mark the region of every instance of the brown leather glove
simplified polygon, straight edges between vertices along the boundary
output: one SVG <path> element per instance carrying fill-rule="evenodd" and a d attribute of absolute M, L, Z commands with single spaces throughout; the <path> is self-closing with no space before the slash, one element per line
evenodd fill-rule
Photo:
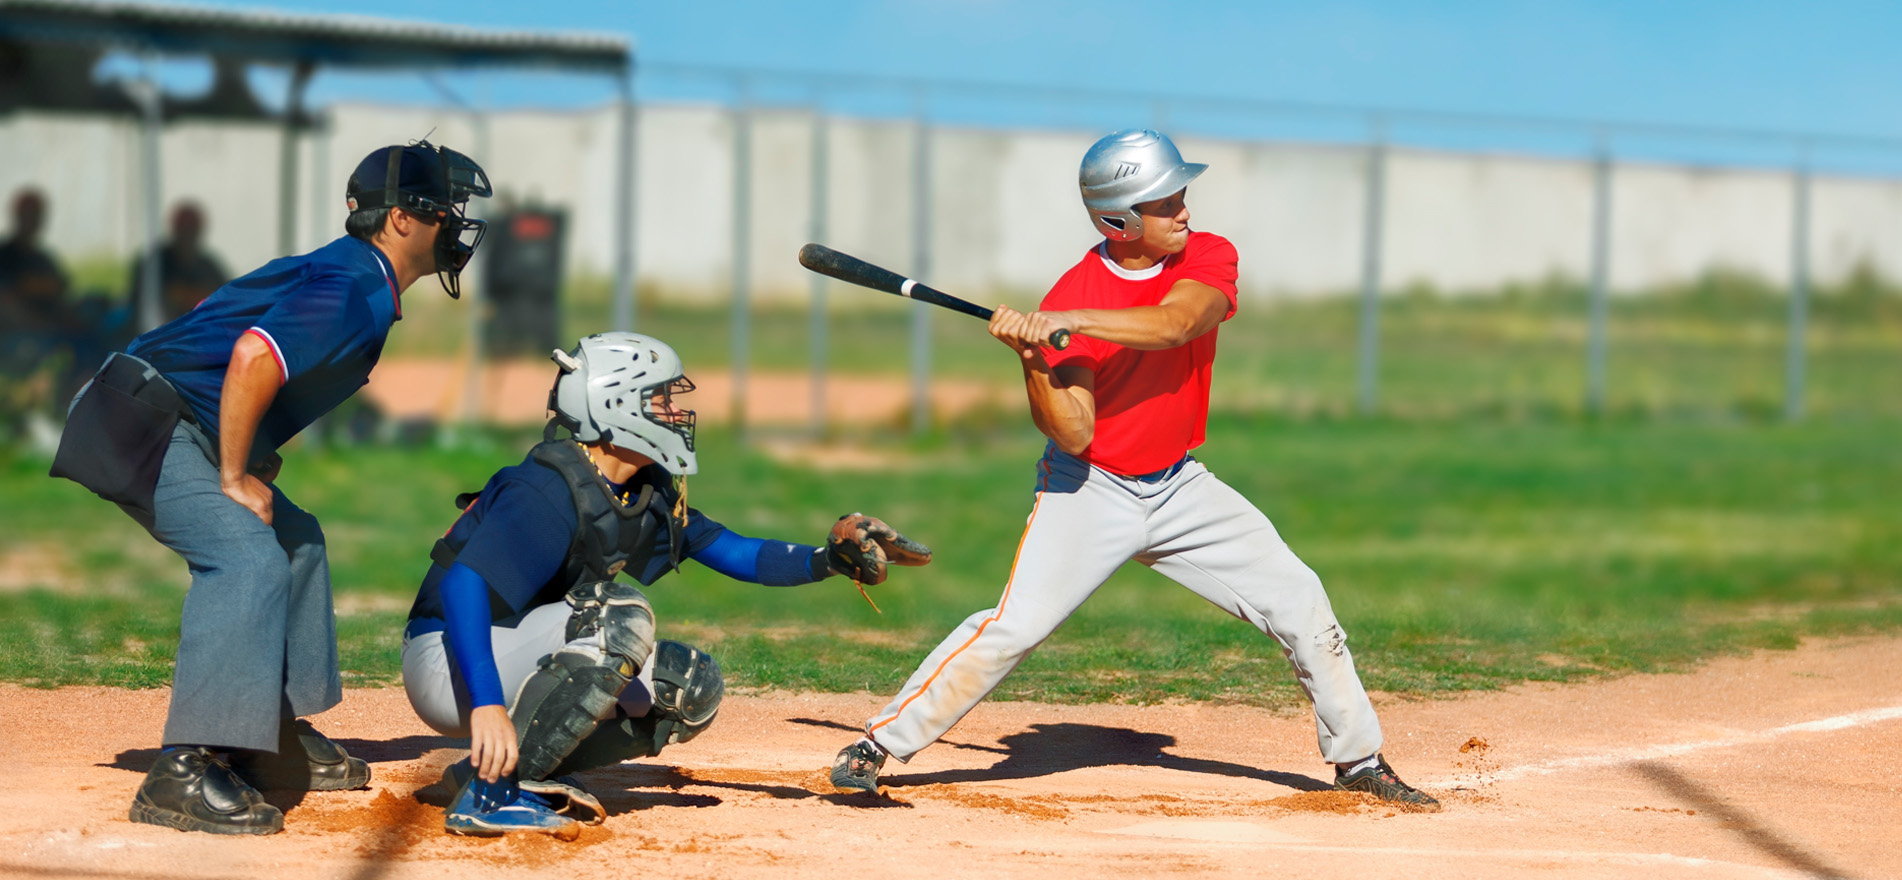
<path fill-rule="evenodd" d="M 906 537 L 879 519 L 856 512 L 840 517 L 827 537 L 826 556 L 829 567 L 835 572 L 846 576 L 858 583 L 876 585 L 886 580 L 886 564 L 921 566 L 930 562 L 932 552 L 930 548 Z"/>

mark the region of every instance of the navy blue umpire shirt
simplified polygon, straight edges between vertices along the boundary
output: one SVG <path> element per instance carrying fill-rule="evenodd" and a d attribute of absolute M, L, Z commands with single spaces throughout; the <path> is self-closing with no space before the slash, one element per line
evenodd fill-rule
<path fill-rule="evenodd" d="M 267 345 L 278 366 L 281 388 L 259 423 L 251 458 L 276 449 L 365 385 L 394 323 L 402 315 L 391 263 L 377 248 L 365 241 L 346 235 L 308 254 L 280 258 L 224 285 L 188 313 L 133 340 L 126 352 L 150 363 L 174 385 L 190 405 L 201 427 L 215 437 L 219 431 L 220 395 L 234 345 L 243 334 L 255 335 Z"/>

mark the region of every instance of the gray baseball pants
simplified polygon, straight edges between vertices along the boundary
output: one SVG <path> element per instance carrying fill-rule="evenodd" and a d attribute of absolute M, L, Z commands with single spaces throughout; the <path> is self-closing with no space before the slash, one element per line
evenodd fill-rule
<path fill-rule="evenodd" d="M 156 487 L 150 534 L 186 561 L 193 579 L 183 605 L 171 700 L 162 742 L 167 745 L 196 745 L 276 751 L 280 719 L 321 713 L 342 700 L 331 589 L 324 536 L 316 518 L 291 502 L 273 485 L 273 523 L 269 525 L 222 492 L 218 475 L 190 426 L 181 423 L 173 433 Z"/>
<path fill-rule="evenodd" d="M 447 736 L 468 737 L 471 698 L 443 632 L 426 632 L 404 638 L 401 654 L 404 688 L 414 710 L 428 726 Z M 491 627 L 491 642 L 507 707 L 512 711 L 522 683 L 536 671 L 542 659 L 565 645 L 565 628 L 572 609 L 567 604 L 558 602 L 533 608 L 512 626 L 498 625 Z M 623 691 L 618 705 L 630 717 L 643 717 L 652 706 L 652 658 L 651 654 L 636 680 Z"/>
<path fill-rule="evenodd" d="M 1295 677 L 1312 702 L 1322 758 L 1336 764 L 1362 760 L 1378 752 L 1383 740 L 1376 714 L 1357 675 L 1345 639 L 1318 576 L 1293 553 L 1259 509 L 1192 459 L 1172 470 L 1142 477 L 1118 476 L 1050 447 L 1040 462 L 1037 499 L 998 606 L 969 616 L 928 656 L 886 708 L 866 724 L 867 736 L 902 762 L 936 741 L 984 698 L 1124 563 L 1134 558 L 1274 638 L 1291 663 Z"/>

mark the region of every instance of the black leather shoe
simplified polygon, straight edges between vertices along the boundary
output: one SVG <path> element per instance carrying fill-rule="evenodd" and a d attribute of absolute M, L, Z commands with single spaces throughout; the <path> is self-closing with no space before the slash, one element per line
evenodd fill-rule
<path fill-rule="evenodd" d="M 209 751 L 195 747 L 179 747 L 162 752 L 137 792 L 128 817 L 133 822 L 165 826 L 181 830 L 223 834 L 271 834 L 283 830 L 283 814 Z"/>
<path fill-rule="evenodd" d="M 314 791 L 346 790 L 366 787 L 371 777 L 370 769 L 364 760 L 352 757 L 343 748 L 314 729 L 308 721 L 301 719 L 288 719 L 280 724 L 279 747 L 276 753 L 248 750 L 234 752 L 232 764 L 234 770 L 247 781 L 260 789 Z"/>

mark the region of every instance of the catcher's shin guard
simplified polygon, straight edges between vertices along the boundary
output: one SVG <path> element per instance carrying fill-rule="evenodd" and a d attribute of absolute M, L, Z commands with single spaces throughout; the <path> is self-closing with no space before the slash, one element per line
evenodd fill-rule
<path fill-rule="evenodd" d="M 517 730 L 520 755 L 516 774 L 523 780 L 544 780 L 609 716 L 624 689 L 637 676 L 654 643 L 654 623 L 650 606 L 636 587 L 611 581 L 579 585 L 568 596 L 576 610 L 568 625 L 569 642 L 541 663 L 519 688 L 511 715 Z"/>
<path fill-rule="evenodd" d="M 575 748 L 553 773 L 559 777 L 633 759 L 658 755 L 666 745 L 690 740 L 712 724 L 723 696 L 723 679 L 717 662 L 709 655 L 682 643 L 661 639 L 653 665 L 654 705 L 643 717 L 631 718 L 617 708 L 612 719 L 600 725 Z"/>

